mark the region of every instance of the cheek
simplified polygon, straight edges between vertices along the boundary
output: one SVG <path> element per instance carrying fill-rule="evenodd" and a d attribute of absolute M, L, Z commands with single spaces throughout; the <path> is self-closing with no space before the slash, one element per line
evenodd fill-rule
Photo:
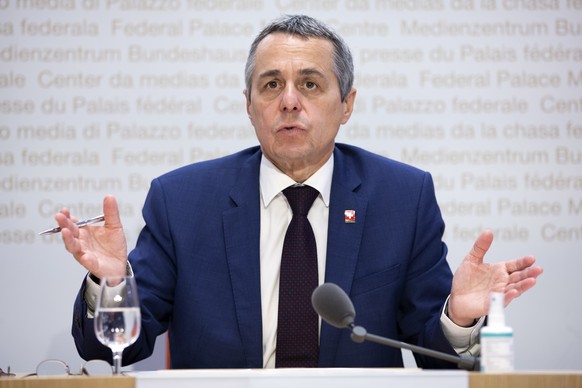
<path fill-rule="evenodd" d="M 261 100 L 257 98 L 256 97 L 250 105 L 248 110 L 255 120 L 259 120 L 262 116 L 263 117 L 268 106 L 267 104 L 266 104 Z"/>
<path fill-rule="evenodd" d="M 260 116 L 261 110 L 256 106 L 258 105 L 254 102 L 248 106 L 247 111 L 250 119 L 253 126 L 257 126 L 259 122 L 260 124 L 261 118 L 261 114 Z"/>
<path fill-rule="evenodd" d="M 260 140 L 264 140 L 270 136 L 270 130 L 269 121 L 265 112 L 265 111 L 254 105 L 254 109 L 250 110 L 249 117 L 251 123 L 254 128 L 256 136 Z"/>
<path fill-rule="evenodd" d="M 343 106 L 338 108 L 337 103 L 328 106 L 317 114 L 317 116 L 311 116 L 316 120 L 318 125 L 325 129 L 325 134 L 331 133 L 335 133 L 339 128 L 344 121 L 345 116 L 344 113 Z"/>
<path fill-rule="evenodd" d="M 279 119 L 279 110 L 272 104 L 255 104 L 253 109 L 252 122 L 256 129 L 256 130 L 266 132 L 270 131 L 276 126 Z"/>

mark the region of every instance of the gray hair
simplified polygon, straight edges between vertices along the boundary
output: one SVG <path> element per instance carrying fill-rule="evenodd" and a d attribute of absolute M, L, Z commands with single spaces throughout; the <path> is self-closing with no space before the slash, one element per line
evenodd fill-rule
<path fill-rule="evenodd" d="M 251 45 L 245 68 L 245 81 L 248 97 L 250 100 L 252 76 L 256 66 L 256 51 L 259 44 L 265 37 L 273 33 L 279 32 L 290 35 L 301 37 L 305 39 L 314 38 L 320 38 L 328 40 L 333 44 L 334 50 L 333 55 L 334 67 L 333 71 L 338 81 L 340 90 L 341 99 L 343 102 L 352 88 L 354 79 L 354 69 L 352 56 L 349 48 L 342 38 L 328 26 L 321 22 L 308 16 L 302 15 L 285 15 L 266 26 L 257 36 Z"/>

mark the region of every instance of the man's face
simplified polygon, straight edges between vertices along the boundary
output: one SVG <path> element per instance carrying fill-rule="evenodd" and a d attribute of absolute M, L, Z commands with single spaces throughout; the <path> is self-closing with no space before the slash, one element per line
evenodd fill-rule
<path fill-rule="evenodd" d="M 251 93 L 245 92 L 247 100 L 247 112 L 254 127 L 264 155 L 282 171 L 297 181 L 304 181 L 325 163 L 333 151 L 335 139 L 340 125 L 347 122 L 352 112 L 356 92 L 354 88 L 342 103 L 338 82 L 333 71 L 333 47 L 331 42 L 323 39 L 304 39 L 280 33 L 268 35 L 258 46 L 256 53 L 256 64 L 252 79 Z"/>

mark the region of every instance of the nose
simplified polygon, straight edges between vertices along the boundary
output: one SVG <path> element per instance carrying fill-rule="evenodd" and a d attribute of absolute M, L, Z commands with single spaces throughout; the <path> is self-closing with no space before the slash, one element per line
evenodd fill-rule
<path fill-rule="evenodd" d="M 299 111 L 301 110 L 300 94 L 294 85 L 288 85 L 283 91 L 281 98 L 280 108 L 282 112 L 286 112 L 289 113 Z"/>

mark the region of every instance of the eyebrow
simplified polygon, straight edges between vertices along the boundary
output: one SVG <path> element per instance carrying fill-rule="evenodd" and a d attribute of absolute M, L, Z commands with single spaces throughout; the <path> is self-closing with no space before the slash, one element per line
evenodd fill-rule
<path fill-rule="evenodd" d="M 318 70 L 311 68 L 308 68 L 304 69 L 300 69 L 299 74 L 304 76 L 307 75 L 316 75 L 325 78 L 324 74 Z M 282 74 L 280 70 L 272 69 L 274 70 L 268 70 L 260 74 L 258 78 L 264 78 L 277 77 L 281 75 Z"/>

